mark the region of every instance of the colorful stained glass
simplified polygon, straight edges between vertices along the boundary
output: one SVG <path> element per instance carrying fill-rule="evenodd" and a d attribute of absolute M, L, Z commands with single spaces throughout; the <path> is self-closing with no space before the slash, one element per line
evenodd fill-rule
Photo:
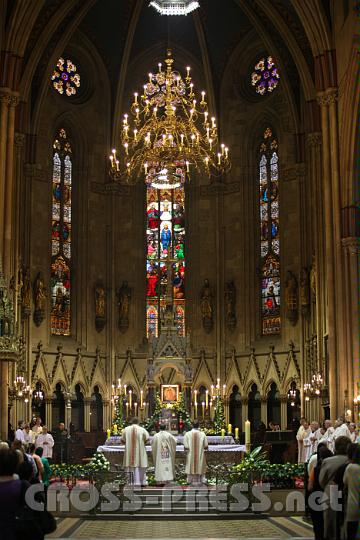
<path fill-rule="evenodd" d="M 279 72 L 274 62 L 274 59 L 270 56 L 260 59 L 255 66 L 251 76 L 251 84 L 256 88 L 256 92 L 261 95 L 265 95 L 267 93 L 271 93 L 277 86 L 279 82 L 280 78 Z"/>
<path fill-rule="evenodd" d="M 69 59 L 59 58 L 56 68 L 52 74 L 51 79 L 53 82 L 53 86 L 61 95 L 65 92 L 67 96 L 70 96 L 76 94 L 77 90 L 80 86 L 80 75 L 76 73 L 77 69 L 76 65 Z"/>
<path fill-rule="evenodd" d="M 261 303 L 262 335 L 268 335 L 279 334 L 281 329 L 280 308 L 280 263 L 279 259 L 280 251 L 279 220 L 279 180 L 277 142 L 273 136 L 271 129 L 267 128 L 264 133 L 264 137 L 260 146 L 259 177 L 260 233 L 260 250 L 262 274 L 261 283 Z"/>
<path fill-rule="evenodd" d="M 71 259 L 71 198 L 72 166 L 71 147 L 65 130 L 61 129 L 53 145 L 54 150 L 53 161 L 52 204 L 52 243 L 51 286 L 52 307 L 51 312 L 51 334 L 56 335 L 70 335 L 71 309 L 70 299 L 71 285 L 70 263 Z"/>
<path fill-rule="evenodd" d="M 172 189 L 157 189 L 148 184 L 146 189 L 147 193 L 147 226 L 146 230 L 147 246 L 147 257 L 146 268 L 147 284 L 146 291 L 147 301 L 146 305 L 147 337 L 159 335 L 160 323 L 165 311 L 166 297 L 172 296 L 174 304 L 174 317 L 179 335 L 185 336 L 185 194 L 183 186 Z M 168 282 L 170 275 L 172 282 Z"/>

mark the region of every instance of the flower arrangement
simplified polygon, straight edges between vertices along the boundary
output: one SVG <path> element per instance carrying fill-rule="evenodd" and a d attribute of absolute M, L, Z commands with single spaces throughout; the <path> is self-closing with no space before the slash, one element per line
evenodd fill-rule
<path fill-rule="evenodd" d="M 88 465 L 88 468 L 92 471 L 97 471 L 95 472 L 104 471 L 109 471 L 110 469 L 110 463 L 106 458 L 102 452 L 96 452 Z"/>

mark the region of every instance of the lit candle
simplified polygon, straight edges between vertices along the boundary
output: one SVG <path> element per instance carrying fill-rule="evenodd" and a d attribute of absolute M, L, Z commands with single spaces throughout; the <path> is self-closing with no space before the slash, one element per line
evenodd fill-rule
<path fill-rule="evenodd" d="M 114 424 L 113 429 L 114 436 L 115 435 L 119 434 L 118 433 L 118 428 L 116 424 Z"/>
<path fill-rule="evenodd" d="M 116 158 L 116 149 L 112 149 L 112 153 L 114 157 L 115 160 Z"/>
<path fill-rule="evenodd" d="M 138 130 L 136 129 L 134 129 L 134 140 L 136 141 L 137 140 L 137 136 Z"/>
<path fill-rule="evenodd" d="M 239 428 L 236 427 L 235 430 L 235 439 L 238 440 L 239 438 Z"/>
<path fill-rule="evenodd" d="M 135 102 L 134 100 L 135 104 L 137 104 L 138 100 L 138 94 L 136 91 L 134 94 Z"/>
<path fill-rule="evenodd" d="M 246 445 L 250 445 L 251 441 L 251 424 L 249 420 L 246 420 L 245 425 L 245 443 Z"/>
<path fill-rule="evenodd" d="M 205 120 L 205 125 L 207 123 L 208 113 L 206 110 L 204 113 L 205 118 L 204 122 Z"/>
<path fill-rule="evenodd" d="M 221 154 L 219 153 L 217 154 L 218 158 L 218 165 L 222 164 L 221 163 Z"/>
<path fill-rule="evenodd" d="M 206 389 L 205 400 L 206 404 L 206 408 L 208 408 L 209 398 L 209 393 L 208 389 Z"/>
<path fill-rule="evenodd" d="M 188 67 L 190 66 L 186 67 L 187 75 L 187 77 L 189 77 L 190 71 L 190 67 Z"/>
<path fill-rule="evenodd" d="M 109 156 L 111 163 L 112 168 L 114 164 L 114 156 L 112 155 Z"/>
<path fill-rule="evenodd" d="M 141 390 L 140 393 L 140 406 L 142 409 L 143 405 L 143 390 Z"/>
<path fill-rule="evenodd" d="M 186 161 L 186 169 L 188 173 L 190 170 L 189 165 L 190 167 L 190 165 L 189 161 Z"/>
<path fill-rule="evenodd" d="M 135 109 L 136 115 L 137 120 L 139 117 L 139 112 L 140 112 L 138 108 Z"/>
<path fill-rule="evenodd" d="M 225 147 L 225 146 L 222 142 L 221 147 L 221 151 L 222 155 L 224 155 Z"/>
<path fill-rule="evenodd" d="M 205 403 L 206 402 L 202 401 L 202 416 L 204 420 L 205 417 Z"/>
<path fill-rule="evenodd" d="M 214 386 L 212 383 L 211 388 L 211 395 L 213 398 L 214 394 Z"/>
<path fill-rule="evenodd" d="M 145 174 L 147 174 L 148 170 L 148 165 L 145 161 L 144 166 Z"/>
<path fill-rule="evenodd" d="M 134 415 L 137 416 L 137 409 L 138 405 L 136 401 L 134 404 Z"/>
<path fill-rule="evenodd" d="M 227 160 L 228 157 L 228 147 L 225 147 L 225 156 Z"/>
<path fill-rule="evenodd" d="M 216 127 L 215 126 L 215 117 L 213 117 L 211 118 L 212 124 L 212 128 Z"/>
<path fill-rule="evenodd" d="M 225 436 L 225 429 L 223 429 L 225 428 L 221 429 L 221 437 L 224 438 Z"/>
<path fill-rule="evenodd" d="M 210 399 L 209 406 L 209 410 L 210 420 L 212 417 L 212 399 Z"/>
<path fill-rule="evenodd" d="M 153 113 L 156 118 L 157 111 L 157 107 L 154 107 L 153 112 Z"/>
<path fill-rule="evenodd" d="M 128 114 L 124 114 L 124 124 L 126 125 L 128 122 Z"/>
<path fill-rule="evenodd" d="M 192 119 L 193 114 L 194 110 L 192 108 L 190 111 L 190 119 Z"/>
<path fill-rule="evenodd" d="M 129 404 L 130 403 L 126 402 L 126 416 L 130 415 L 129 414 Z"/>
<path fill-rule="evenodd" d="M 202 102 L 204 102 L 205 95 L 205 91 L 203 91 L 201 92 L 202 98 Z"/>
<path fill-rule="evenodd" d="M 197 406 L 197 390 L 194 390 L 194 405 L 196 409 Z"/>
<path fill-rule="evenodd" d="M 220 385 L 220 378 L 217 378 L 217 386 L 219 389 Z"/>
<path fill-rule="evenodd" d="M 132 390 L 129 390 L 129 407 L 131 411 L 132 408 Z"/>
<path fill-rule="evenodd" d="M 149 73 L 149 81 L 151 84 L 152 77 L 152 73 Z"/>
<path fill-rule="evenodd" d="M 116 170 L 119 171 L 119 162 L 120 161 L 116 160 Z"/>
<path fill-rule="evenodd" d="M 228 426 L 228 434 L 232 434 L 232 424 L 229 423 Z"/>
<path fill-rule="evenodd" d="M 128 155 L 128 143 L 126 142 L 125 141 L 124 146 L 126 155 Z"/>
<path fill-rule="evenodd" d="M 125 383 L 124 388 L 124 395 L 126 395 L 126 392 L 127 386 Z"/>
<path fill-rule="evenodd" d="M 184 138 L 184 134 L 182 134 L 180 135 L 181 141 L 181 145 L 183 145 Z"/>
<path fill-rule="evenodd" d="M 158 63 L 159 72 L 163 71 L 162 70 L 162 63 L 160 63 L 162 62 Z"/>
<path fill-rule="evenodd" d="M 119 377 L 118 382 L 118 388 L 121 387 L 121 380 Z"/>
<path fill-rule="evenodd" d="M 212 144 L 213 140 L 212 138 L 209 138 L 209 142 L 210 150 L 212 148 Z"/>
<path fill-rule="evenodd" d="M 107 439 L 109 439 L 111 435 L 111 430 L 109 429 L 107 429 Z"/>

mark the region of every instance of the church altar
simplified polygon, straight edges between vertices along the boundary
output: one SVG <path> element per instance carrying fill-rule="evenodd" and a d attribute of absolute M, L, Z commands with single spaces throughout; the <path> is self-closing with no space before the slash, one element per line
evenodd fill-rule
<path fill-rule="evenodd" d="M 209 466 L 221 463 L 233 464 L 237 464 L 242 460 L 246 450 L 245 445 L 236 444 L 232 436 L 207 436 L 209 446 L 206 452 L 206 459 Z M 125 447 L 121 442 L 121 436 L 113 436 L 106 440 L 105 445 L 100 445 L 96 451 L 103 453 L 110 463 L 110 468 L 114 471 L 118 466 L 122 467 L 123 457 Z M 177 435 L 176 460 L 177 463 L 185 463 L 186 457 L 183 444 L 183 435 Z M 150 445 L 145 446 L 149 459 L 149 467 L 153 467 L 151 448 L 152 437 L 150 435 Z"/>

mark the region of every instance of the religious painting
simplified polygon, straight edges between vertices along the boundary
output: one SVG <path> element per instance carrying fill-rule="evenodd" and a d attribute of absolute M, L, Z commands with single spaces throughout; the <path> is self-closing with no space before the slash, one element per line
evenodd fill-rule
<path fill-rule="evenodd" d="M 65 129 L 60 129 L 58 135 L 53 144 L 53 167 L 52 190 L 52 207 L 51 250 L 52 256 L 50 281 L 52 302 L 51 315 L 51 335 L 70 335 L 71 309 L 70 299 L 71 285 L 70 263 L 71 259 L 72 224 L 71 208 L 72 196 L 72 153 Z"/>
<path fill-rule="evenodd" d="M 174 317 L 179 336 L 185 336 L 185 240 L 185 191 L 183 185 L 172 189 L 156 189 L 148 183 L 146 189 L 146 209 L 147 215 L 146 224 L 146 249 L 147 253 L 146 262 L 146 333 L 148 338 L 158 337 L 165 308 L 165 299 L 169 289 L 172 290 L 174 302 Z M 168 284 L 168 273 L 169 259 L 172 265 L 171 271 L 172 283 Z"/>
<path fill-rule="evenodd" d="M 179 391 L 179 385 L 161 385 L 161 401 L 164 403 L 174 403 L 178 401 Z"/>
<path fill-rule="evenodd" d="M 279 334 L 281 329 L 280 308 L 280 259 L 279 204 L 279 177 L 277 148 L 278 144 L 272 133 L 271 129 L 267 128 L 264 133 L 263 141 L 260 146 L 259 175 L 259 198 L 260 220 L 260 252 L 262 273 L 261 278 L 261 323 L 263 335 L 272 335 Z"/>

